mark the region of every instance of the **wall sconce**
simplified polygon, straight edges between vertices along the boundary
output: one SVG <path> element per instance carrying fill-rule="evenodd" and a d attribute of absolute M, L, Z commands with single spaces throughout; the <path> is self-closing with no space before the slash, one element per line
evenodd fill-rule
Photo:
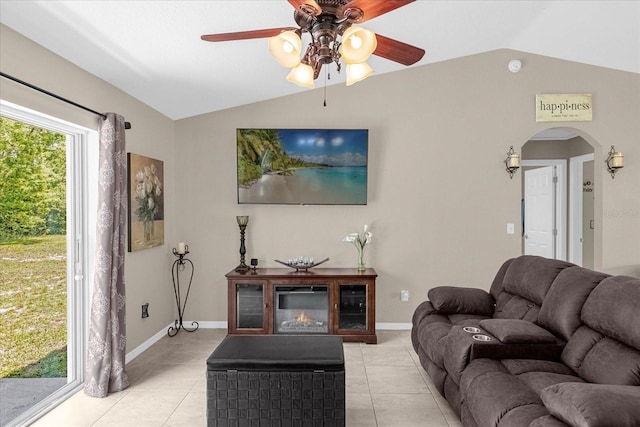
<path fill-rule="evenodd" d="M 607 158 L 605 161 L 608 170 L 614 180 L 616 172 L 620 169 L 624 167 L 624 155 L 620 152 L 616 152 L 614 146 L 612 145 Z"/>
<path fill-rule="evenodd" d="M 504 161 L 506 168 L 506 170 L 509 174 L 512 180 L 514 174 L 520 167 L 520 158 L 519 154 L 515 153 L 512 145 L 509 150 L 506 158 Z"/>

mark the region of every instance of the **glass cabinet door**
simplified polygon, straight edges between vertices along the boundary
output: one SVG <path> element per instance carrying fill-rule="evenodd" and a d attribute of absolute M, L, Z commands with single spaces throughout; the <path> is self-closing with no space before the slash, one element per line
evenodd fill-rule
<path fill-rule="evenodd" d="M 264 299 L 264 284 L 236 284 L 236 329 L 264 329 L 265 308 Z"/>
<path fill-rule="evenodd" d="M 338 317 L 338 329 L 343 330 L 367 330 L 367 284 L 342 284 L 339 286 Z"/>

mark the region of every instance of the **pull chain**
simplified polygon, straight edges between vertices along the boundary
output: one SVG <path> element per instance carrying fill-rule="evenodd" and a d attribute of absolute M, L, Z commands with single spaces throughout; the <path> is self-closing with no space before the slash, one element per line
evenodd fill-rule
<path fill-rule="evenodd" d="M 326 107 L 327 103 L 326 99 L 327 81 L 329 78 L 330 80 L 330 76 L 328 76 L 328 65 L 325 69 L 325 73 L 324 90 L 324 97 L 323 106 Z"/>

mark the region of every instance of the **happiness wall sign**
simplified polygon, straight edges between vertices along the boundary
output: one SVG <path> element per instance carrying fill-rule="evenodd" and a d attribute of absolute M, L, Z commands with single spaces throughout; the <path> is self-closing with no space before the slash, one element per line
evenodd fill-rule
<path fill-rule="evenodd" d="M 576 121 L 592 121 L 593 106 L 592 101 L 592 94 L 586 94 L 536 94 L 536 122 L 553 122 Z"/>

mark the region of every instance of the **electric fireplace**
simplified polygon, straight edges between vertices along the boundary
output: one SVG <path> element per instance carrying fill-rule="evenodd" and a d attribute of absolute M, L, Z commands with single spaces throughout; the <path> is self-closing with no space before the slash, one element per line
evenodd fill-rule
<path fill-rule="evenodd" d="M 329 334 L 329 313 L 328 309 L 329 303 L 329 292 L 328 285 L 293 286 L 275 285 L 274 290 L 274 332 L 278 334 Z"/>

